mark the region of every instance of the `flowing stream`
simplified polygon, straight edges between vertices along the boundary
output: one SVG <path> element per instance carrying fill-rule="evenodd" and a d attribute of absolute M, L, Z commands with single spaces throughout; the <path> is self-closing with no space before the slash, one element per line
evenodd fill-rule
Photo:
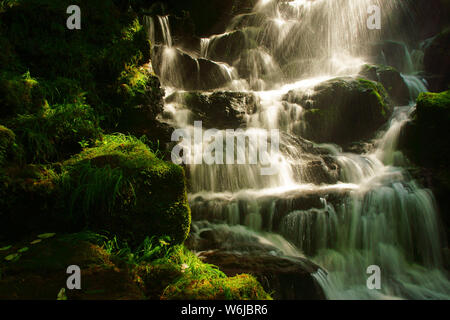
<path fill-rule="evenodd" d="M 380 62 L 371 45 L 385 39 L 408 40 L 409 27 L 396 25 L 400 16 L 409 16 L 404 1 L 360 0 L 300 0 L 290 1 L 260 0 L 252 12 L 235 17 L 225 33 L 200 40 L 197 51 L 177 47 L 176 39 L 171 35 L 169 17 L 147 18 L 149 33 L 154 41 L 156 32 L 162 33 L 163 57 L 159 74 L 166 89 L 165 121 L 194 135 L 196 115 L 183 97 L 188 87 L 178 75 L 183 66 L 180 57 L 186 55 L 198 65 L 191 78 L 200 78 L 207 62 L 213 63 L 220 71 L 216 76 L 224 75 L 225 85 L 200 92 L 207 100 L 215 91 L 241 93 L 252 99 L 235 99 L 236 108 L 246 109 L 252 100 L 253 111 L 244 115 L 240 126 L 242 130 L 231 133 L 235 137 L 242 135 L 249 137 L 248 149 L 267 130 L 278 129 L 280 133 L 279 151 L 268 153 L 268 164 L 277 169 L 274 175 L 261 175 L 262 164 L 192 164 L 187 166 L 189 181 L 189 197 L 195 228 L 230 229 L 237 235 L 226 240 L 227 249 L 241 250 L 239 244 L 246 235 L 277 249 L 278 254 L 307 257 L 323 268 L 314 275 L 328 299 L 450 299 L 450 282 L 443 267 L 441 233 L 436 205 L 432 193 L 418 185 L 406 171 L 407 160 L 397 148 L 400 131 L 414 109 L 414 102 L 419 93 L 427 90 L 424 82 L 414 74 L 411 62 L 404 65 L 402 76 L 410 92 L 410 105 L 396 106 L 390 121 L 358 152 L 349 152 L 334 144 L 319 144 L 301 139 L 303 106 L 283 100 L 284 95 L 293 89 L 303 91 L 305 95 L 311 94 L 317 84 L 339 76 L 356 77 L 365 63 Z M 374 4 L 382 9 L 382 30 L 367 29 L 368 7 Z M 382 290 L 368 290 L 366 269 L 372 265 L 380 266 Z M 192 152 L 201 147 L 197 140 L 189 147 Z M 403 59 L 411 61 L 406 45 Z M 329 160 L 335 165 L 326 165 Z"/>

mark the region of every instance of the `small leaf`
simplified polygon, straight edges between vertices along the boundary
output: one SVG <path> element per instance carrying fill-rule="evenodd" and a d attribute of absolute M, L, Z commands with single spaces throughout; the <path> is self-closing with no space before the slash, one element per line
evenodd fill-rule
<path fill-rule="evenodd" d="M 18 250 L 18 253 L 23 253 L 29 250 L 29 248 L 27 247 L 23 247 L 25 248 L 20 248 L 22 249 Z"/>
<path fill-rule="evenodd" d="M 29 243 L 32 245 L 42 242 L 42 240 L 40 239 L 36 239 L 38 240 L 35 240 Z"/>
<path fill-rule="evenodd" d="M 57 300 L 67 300 L 67 296 L 65 290 L 65 288 L 62 288 L 59 292 L 57 296 Z"/>
<path fill-rule="evenodd" d="M 5 260 L 8 261 L 15 261 L 19 259 L 20 255 L 16 253 L 14 254 L 12 254 L 5 257 Z"/>
<path fill-rule="evenodd" d="M 11 247 L 12 249 L 12 245 L 8 245 L 10 246 L 7 246 L 0 248 L 0 251 L 6 251 L 10 249 Z"/>
<path fill-rule="evenodd" d="M 57 234 L 55 233 L 46 233 L 38 235 L 38 238 L 42 239 L 46 239 L 54 237 Z"/>

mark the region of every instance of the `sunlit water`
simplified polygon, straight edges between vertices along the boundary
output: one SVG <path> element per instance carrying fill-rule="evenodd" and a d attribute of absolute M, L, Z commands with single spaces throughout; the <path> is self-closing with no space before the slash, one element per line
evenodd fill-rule
<path fill-rule="evenodd" d="M 191 53 L 194 59 L 204 58 L 211 59 L 219 39 L 239 28 L 245 33 L 245 41 L 238 44 L 242 54 L 234 61 L 216 61 L 228 75 L 230 81 L 226 87 L 218 89 L 253 93 L 258 101 L 256 112 L 246 116 L 242 134 L 256 138 L 263 130 L 279 129 L 281 133 L 280 150 L 271 154 L 271 164 L 277 168 L 276 175 L 264 176 L 260 174 L 261 165 L 217 165 L 197 164 L 187 166 L 190 189 L 189 199 L 194 219 L 211 221 L 206 227 L 236 235 L 226 240 L 229 250 L 242 250 L 239 243 L 245 238 L 275 248 L 273 253 L 295 256 L 307 256 L 324 269 L 314 275 L 329 299 L 450 299 L 450 283 L 443 268 L 441 234 L 435 201 L 432 193 L 418 185 L 403 168 L 408 161 L 397 148 L 401 128 L 409 121 L 414 101 L 420 92 L 426 91 L 426 85 L 415 75 L 403 75 L 410 92 L 411 105 L 397 107 L 388 123 L 368 145 L 367 151 L 362 154 L 343 152 L 339 146 L 328 144 L 317 145 L 294 138 L 302 132 L 302 106 L 283 101 L 283 96 L 292 89 L 302 90 L 305 95 L 312 93 L 316 85 L 337 76 L 356 76 L 363 64 L 370 61 L 371 53 L 368 44 L 394 35 L 401 38 L 404 30 L 395 24 L 397 16 L 406 12 L 404 1 L 358 0 L 337 1 L 327 0 L 304 0 L 288 1 L 260 0 L 251 14 L 235 17 L 226 33 L 202 40 L 197 54 Z M 167 97 L 183 90 L 172 86 L 181 66 L 177 60 L 167 17 L 158 19 L 165 45 L 161 79 L 167 90 Z M 175 99 L 165 105 L 166 120 L 176 127 L 193 133 L 195 117 L 183 101 Z M 383 24 L 390 32 L 369 31 L 366 26 L 367 7 L 374 4 L 380 5 L 384 13 Z M 371 265 L 378 265 L 382 273 L 382 290 L 369 290 L 366 285 L 368 275 L 365 270 Z M 324 163 L 324 154 L 333 159 L 341 170 L 334 170 Z M 311 163 L 318 164 L 325 178 L 317 181 L 317 171 L 311 171 Z M 151 18 L 148 23 L 150 37 L 154 40 L 155 24 Z M 306 198 L 312 206 L 302 209 L 298 207 Z M 191 152 L 202 146 L 193 143 Z M 326 183 L 330 178 L 336 183 Z"/>

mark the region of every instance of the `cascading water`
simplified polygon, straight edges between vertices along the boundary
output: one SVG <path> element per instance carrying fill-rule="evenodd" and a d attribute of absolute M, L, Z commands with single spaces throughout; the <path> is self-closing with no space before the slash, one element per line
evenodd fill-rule
<path fill-rule="evenodd" d="M 252 13 L 239 16 L 234 19 L 226 33 L 202 40 L 197 55 L 191 53 L 191 59 L 198 61 L 209 59 L 228 72 L 227 82 L 215 87 L 215 91 L 241 92 L 247 99 L 229 98 L 235 109 L 247 110 L 251 100 L 255 110 L 245 113 L 238 125 L 242 130 L 231 133 L 233 139 L 243 135 L 249 139 L 248 148 L 252 149 L 252 138 L 257 139 L 264 130 L 279 129 L 281 134 L 279 151 L 270 153 L 270 165 L 277 169 L 273 176 L 260 175 L 262 164 L 192 164 L 187 166 L 190 188 L 189 198 L 194 220 L 208 220 L 207 228 L 221 230 L 225 227 L 240 235 L 226 240 L 229 249 L 241 250 L 239 242 L 245 236 L 278 248 L 278 254 L 309 257 L 323 268 L 315 276 L 329 299 L 372 299 L 395 298 L 426 299 L 435 298 L 446 299 L 450 298 L 450 284 L 442 265 L 440 230 L 436 206 L 432 193 L 418 185 L 402 167 L 408 162 L 397 148 L 401 128 L 408 120 L 414 105 L 396 107 L 388 123 L 367 146 L 366 150 L 358 153 L 346 152 L 334 144 L 315 144 L 300 138 L 304 124 L 304 106 L 284 101 L 283 96 L 294 88 L 307 96 L 312 94 L 316 85 L 338 76 L 356 76 L 365 63 L 381 63 L 374 51 L 374 45 L 385 39 L 404 39 L 409 33 L 395 24 L 397 15 L 408 15 L 405 1 L 359 0 L 336 1 L 330 0 L 300 0 L 290 1 L 260 0 Z M 177 56 L 166 17 L 158 19 L 164 42 L 162 59 L 159 73 L 167 89 L 165 121 L 194 135 L 194 122 L 198 114 L 190 104 L 192 94 L 182 89 L 192 90 L 185 80 L 176 76 L 184 66 Z M 383 12 L 382 31 L 367 29 L 367 7 L 377 4 Z M 382 273 L 382 290 L 369 290 L 366 285 L 367 278 L 366 269 L 373 264 L 379 266 Z M 410 93 L 410 100 L 414 101 L 420 92 L 427 91 L 424 83 L 415 75 L 402 75 Z M 213 99 L 214 92 L 196 92 L 205 102 Z M 186 147 L 193 153 L 203 146 L 201 139 Z M 153 19 L 150 36 L 155 39 Z M 226 138 L 226 129 L 218 130 Z M 203 77 L 199 71 L 195 77 Z M 230 142 L 223 138 L 224 145 Z"/>

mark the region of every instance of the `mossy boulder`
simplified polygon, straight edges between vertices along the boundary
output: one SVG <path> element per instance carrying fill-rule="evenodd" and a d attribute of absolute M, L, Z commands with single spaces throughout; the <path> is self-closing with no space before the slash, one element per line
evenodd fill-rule
<path fill-rule="evenodd" d="M 364 79 L 342 78 L 335 78 L 322 83 L 313 88 L 313 94 L 306 93 L 302 90 L 294 90 L 285 95 L 284 100 L 290 103 L 300 104 L 305 110 L 303 114 L 305 125 L 301 133 L 302 137 L 321 143 L 329 142 L 346 145 L 356 141 L 373 138 L 375 133 L 389 118 L 392 112 L 392 107 L 386 91 L 382 84 Z"/>
<path fill-rule="evenodd" d="M 182 168 L 159 159 L 151 152 L 145 144 L 135 138 L 117 135 L 107 136 L 94 147 L 86 149 L 80 154 L 62 163 L 44 166 L 28 166 L 24 168 L 9 168 L 2 176 L 0 183 L 0 192 L 2 196 L 0 203 L 0 238 L 14 239 L 32 232 L 44 232 L 49 229 L 61 232 L 76 232 L 86 228 L 98 231 L 106 231 L 113 235 L 117 235 L 132 245 L 137 245 L 147 237 L 156 236 L 169 236 L 174 244 L 183 242 L 189 233 L 190 223 L 190 209 L 187 202 L 184 172 Z"/>
<path fill-rule="evenodd" d="M 434 165 L 440 163 L 448 163 L 450 151 L 450 145 L 446 138 L 450 122 L 450 91 L 446 91 L 441 93 L 422 93 L 417 100 L 417 106 L 411 122 L 406 126 L 405 133 L 407 137 L 404 142 L 407 147 L 407 152 L 414 161 L 423 165 Z"/>
<path fill-rule="evenodd" d="M 37 80 L 32 78 L 28 73 L 21 75 L 11 74 L 13 73 L 2 72 L 0 75 L 0 118 L 10 117 L 16 114 L 23 114 L 37 112 L 41 109 L 44 104 L 44 97 L 42 88 Z"/>
<path fill-rule="evenodd" d="M 413 114 L 412 119 L 403 129 L 400 138 L 400 147 L 414 164 L 420 168 L 420 172 L 421 180 L 426 186 L 432 189 L 436 197 L 448 229 L 450 229 L 450 202 L 448 196 L 450 192 L 450 177 L 448 167 L 450 160 L 450 143 L 448 139 L 448 129 L 450 126 L 450 91 L 446 91 L 441 93 L 422 93 L 417 100 L 417 109 Z"/>
<path fill-rule="evenodd" d="M 202 121 L 203 128 L 212 128 L 225 129 L 242 127 L 246 122 L 246 117 L 255 113 L 258 108 L 259 100 L 253 93 L 243 92 L 220 91 L 216 91 L 210 94 L 196 91 L 190 92 L 177 92 L 166 98 L 166 103 L 177 103 L 185 106 L 193 113 L 193 121 Z"/>
<path fill-rule="evenodd" d="M 13 131 L 1 125 L 0 126 L 0 167 L 2 167 L 6 162 L 14 160 L 18 160 L 20 156 L 20 150 L 18 146 L 15 141 L 16 137 Z"/>
<path fill-rule="evenodd" d="M 426 72 L 431 76 L 429 80 L 432 91 L 439 91 L 448 90 L 450 83 L 450 27 L 449 27 L 433 38 L 431 42 L 425 50 L 424 63 Z"/>
<path fill-rule="evenodd" d="M 135 244 L 141 242 L 148 236 L 169 236 L 174 243 L 181 243 L 186 239 L 190 228 L 190 209 L 187 202 L 185 178 L 183 169 L 176 165 L 164 161 L 156 157 L 145 144 L 136 139 L 119 135 L 117 136 L 106 136 L 102 142 L 96 147 L 88 149 L 63 164 L 63 187 L 67 189 L 70 194 L 71 212 L 85 223 L 83 224 L 94 230 L 105 230 Z"/>
<path fill-rule="evenodd" d="M 25 239 L 14 243 L 10 249 L 0 253 L 0 267 L 2 271 L 0 279 L 0 300 L 56 300 L 63 297 L 70 300 L 134 300 L 143 299 L 144 295 L 126 268 L 119 268 L 111 259 L 110 255 L 101 247 L 89 241 L 79 238 L 77 234 L 71 235 L 57 235 L 53 238 L 44 239 L 37 243 L 31 244 L 37 237 L 36 233 L 33 239 L 30 235 Z M 67 268 L 72 265 L 79 266 L 81 271 L 81 290 L 68 290 L 66 283 L 68 277 Z M 17 254 L 15 259 L 8 261 L 4 257 Z M 65 287 L 65 294 L 59 293 Z M 26 251 L 20 250 L 27 247 Z"/>
<path fill-rule="evenodd" d="M 77 102 L 50 106 L 47 104 L 40 113 L 20 115 L 13 119 L 8 121 L 8 125 L 16 132 L 18 142 L 23 146 L 26 158 L 29 162 L 40 163 L 62 160 L 81 151 L 83 146 L 88 146 L 92 144 L 101 137 L 102 131 L 99 126 L 99 119 L 92 107 L 84 103 L 84 101 L 75 101 Z"/>
<path fill-rule="evenodd" d="M 380 82 L 384 87 L 388 93 L 390 97 L 395 104 L 402 105 L 407 105 L 410 101 L 410 93 L 406 83 L 399 71 L 392 67 L 380 65 L 364 65 L 359 75 L 369 80 Z"/>

